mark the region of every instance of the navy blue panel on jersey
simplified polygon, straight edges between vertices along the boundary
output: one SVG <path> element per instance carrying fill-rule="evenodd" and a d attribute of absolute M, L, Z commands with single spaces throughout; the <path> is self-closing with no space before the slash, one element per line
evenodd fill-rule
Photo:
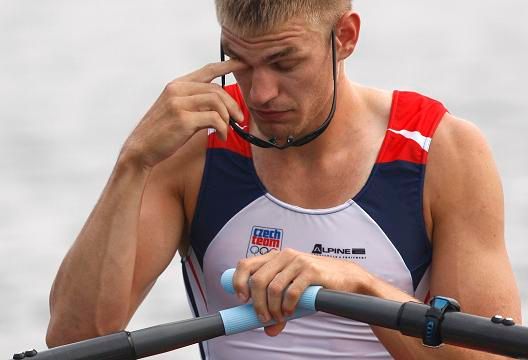
<path fill-rule="evenodd" d="M 207 152 L 206 164 L 197 205 L 191 229 L 191 243 L 201 267 L 203 268 L 203 259 L 208 246 L 212 240 L 225 224 L 237 213 L 251 202 L 265 194 L 263 188 L 254 171 L 252 159 L 224 149 L 210 148 Z"/>
<path fill-rule="evenodd" d="M 358 205 L 362 207 L 381 228 L 401 255 L 412 276 L 414 289 L 416 289 L 421 279 L 431 262 L 432 256 L 432 251 L 425 228 L 423 214 L 423 201 L 422 194 L 425 169 L 424 165 L 403 161 L 396 161 L 392 162 L 376 164 L 367 185 L 354 200 Z"/>
<path fill-rule="evenodd" d="M 188 295 L 194 317 L 198 317 L 199 315 L 198 309 L 193 294 L 191 286 L 189 281 L 189 277 L 185 266 L 184 260 L 182 257 L 181 263 L 182 267 L 182 271 L 184 282 L 185 288 Z M 199 342 L 199 349 L 201 357 L 202 360 L 206 360 L 205 354 L 204 347 L 202 342 Z"/>

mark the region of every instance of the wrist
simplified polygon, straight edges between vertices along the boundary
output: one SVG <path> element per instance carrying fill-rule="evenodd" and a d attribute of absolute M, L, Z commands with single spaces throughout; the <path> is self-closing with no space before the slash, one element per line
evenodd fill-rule
<path fill-rule="evenodd" d="M 140 150 L 125 144 L 126 145 L 122 148 L 117 160 L 116 167 L 119 169 L 129 170 L 133 170 L 142 172 L 144 171 L 149 172 L 152 170 L 153 166 L 149 164 L 150 163 L 144 159 L 146 158 Z"/>
<path fill-rule="evenodd" d="M 377 296 L 376 293 L 376 289 L 378 288 L 377 283 L 379 281 L 376 277 L 369 273 L 370 272 L 365 271 L 363 275 L 358 282 L 357 287 L 357 292 L 360 294 L 372 296 Z"/>
<path fill-rule="evenodd" d="M 128 174 L 132 173 L 140 175 L 149 175 L 153 167 L 147 164 L 142 158 L 139 154 L 132 151 L 122 151 L 118 158 L 114 169 L 116 174 Z"/>
<path fill-rule="evenodd" d="M 408 293 L 392 284 L 389 283 L 365 271 L 365 274 L 359 278 L 356 288 L 357 293 L 364 295 L 372 296 L 380 298 L 402 302 L 412 301 L 416 302 L 418 300 Z"/>

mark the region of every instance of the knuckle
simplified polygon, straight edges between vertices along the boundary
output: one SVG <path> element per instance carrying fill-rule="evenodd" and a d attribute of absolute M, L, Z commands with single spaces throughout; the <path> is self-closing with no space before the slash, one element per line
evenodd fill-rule
<path fill-rule="evenodd" d="M 211 93 L 204 94 L 206 101 L 212 104 L 218 105 L 221 101 L 221 98 L 219 94 L 215 92 L 209 92 Z"/>
<path fill-rule="evenodd" d="M 308 259 L 304 257 L 300 259 L 305 267 L 307 271 L 312 272 L 318 271 L 317 270 L 317 265 L 313 262 L 308 260 Z"/>
<path fill-rule="evenodd" d="M 211 94 L 214 100 L 215 101 L 220 103 L 223 102 L 222 99 L 221 95 L 217 92 L 215 92 L 211 93 Z"/>
<path fill-rule="evenodd" d="M 281 295 L 283 291 L 283 288 L 281 284 L 277 282 L 272 282 L 268 287 L 268 294 L 275 297 Z"/>
<path fill-rule="evenodd" d="M 209 63 L 205 65 L 204 65 L 201 70 L 205 73 L 208 74 L 212 73 L 214 69 L 214 63 Z"/>
<path fill-rule="evenodd" d="M 173 98 L 168 100 L 168 107 L 170 114 L 177 117 L 181 116 L 182 113 L 180 101 L 177 99 Z"/>
<path fill-rule="evenodd" d="M 297 251 L 291 248 L 287 248 L 282 251 L 285 255 L 290 256 L 295 256 L 299 253 Z"/>
<path fill-rule="evenodd" d="M 177 93 L 177 92 L 180 87 L 180 83 L 176 81 L 170 81 L 165 87 L 164 91 L 169 95 Z"/>
<path fill-rule="evenodd" d="M 294 260 L 295 266 L 301 269 L 303 269 L 302 270 L 301 274 L 305 277 L 307 276 L 311 276 L 316 270 L 316 265 L 305 257 L 299 256 Z"/>
<path fill-rule="evenodd" d="M 290 286 L 287 291 L 286 290 L 285 296 L 288 300 L 292 301 L 296 299 L 300 296 L 302 292 L 300 288 L 295 286 Z"/>
<path fill-rule="evenodd" d="M 295 252 L 295 255 L 293 261 L 299 264 L 310 264 L 310 261 L 306 261 L 309 259 L 303 253 Z"/>
<path fill-rule="evenodd" d="M 219 123 L 217 124 L 225 125 L 225 122 L 222 117 L 218 112 L 214 112 L 212 115 L 215 122 Z"/>
<path fill-rule="evenodd" d="M 249 268 L 249 259 L 245 258 L 240 260 L 239 260 L 237 264 L 236 268 L 240 270 L 245 270 Z"/>
<path fill-rule="evenodd" d="M 218 92 L 223 91 L 223 89 L 221 85 L 216 83 L 212 83 L 210 84 L 213 91 Z"/>
<path fill-rule="evenodd" d="M 255 275 L 251 277 L 251 283 L 252 287 L 262 288 L 266 286 L 266 284 L 265 280 L 262 276 L 256 275 Z"/>
<path fill-rule="evenodd" d="M 281 309 L 285 316 L 288 317 L 292 316 L 295 312 L 295 306 L 286 303 L 286 302 L 282 304 L 282 309 Z"/>

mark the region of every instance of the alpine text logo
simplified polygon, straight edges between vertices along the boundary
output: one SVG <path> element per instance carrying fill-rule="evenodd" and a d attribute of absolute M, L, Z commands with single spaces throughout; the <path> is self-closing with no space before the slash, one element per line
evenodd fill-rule
<path fill-rule="evenodd" d="M 320 256 L 325 256 L 344 259 L 366 259 L 366 248 L 344 248 L 324 247 L 323 244 L 315 244 L 312 251 L 312 254 Z"/>
<path fill-rule="evenodd" d="M 258 256 L 259 255 L 264 255 L 271 251 L 280 250 L 281 248 L 283 236 L 283 230 L 281 229 L 263 227 L 259 226 L 253 226 L 251 233 L 247 251 L 246 257 Z"/>

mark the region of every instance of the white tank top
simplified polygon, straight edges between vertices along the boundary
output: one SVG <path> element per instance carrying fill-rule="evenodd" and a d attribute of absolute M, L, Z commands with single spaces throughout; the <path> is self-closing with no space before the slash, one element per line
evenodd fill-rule
<path fill-rule="evenodd" d="M 422 207 L 423 184 L 429 146 L 436 127 L 446 111 L 440 103 L 415 93 L 395 91 L 388 129 L 375 165 L 366 184 L 354 198 L 341 205 L 327 209 L 305 209 L 282 202 L 268 193 L 258 178 L 253 165 L 250 145 L 231 130 L 227 143 L 219 140 L 214 131 L 210 131 L 204 174 L 191 229 L 191 246 L 188 255 L 182 259 L 184 277 L 189 302 L 195 316 L 202 316 L 241 304 L 235 296 L 225 293 L 220 284 L 220 276 L 226 269 L 235 267 L 239 259 L 264 254 L 275 249 L 291 248 L 320 256 L 329 256 L 355 262 L 374 275 L 422 301 L 428 297 L 431 250 L 424 223 Z M 276 337 L 269 337 L 260 329 L 214 339 L 199 345 L 203 359 L 249 359 L 253 360 L 290 359 L 391 359 L 390 355 L 374 334 L 369 325 L 323 313 L 318 313 L 311 316 L 290 321 L 282 333 Z M 237 85 L 226 89 L 240 105 L 248 123 L 249 115 Z"/>

